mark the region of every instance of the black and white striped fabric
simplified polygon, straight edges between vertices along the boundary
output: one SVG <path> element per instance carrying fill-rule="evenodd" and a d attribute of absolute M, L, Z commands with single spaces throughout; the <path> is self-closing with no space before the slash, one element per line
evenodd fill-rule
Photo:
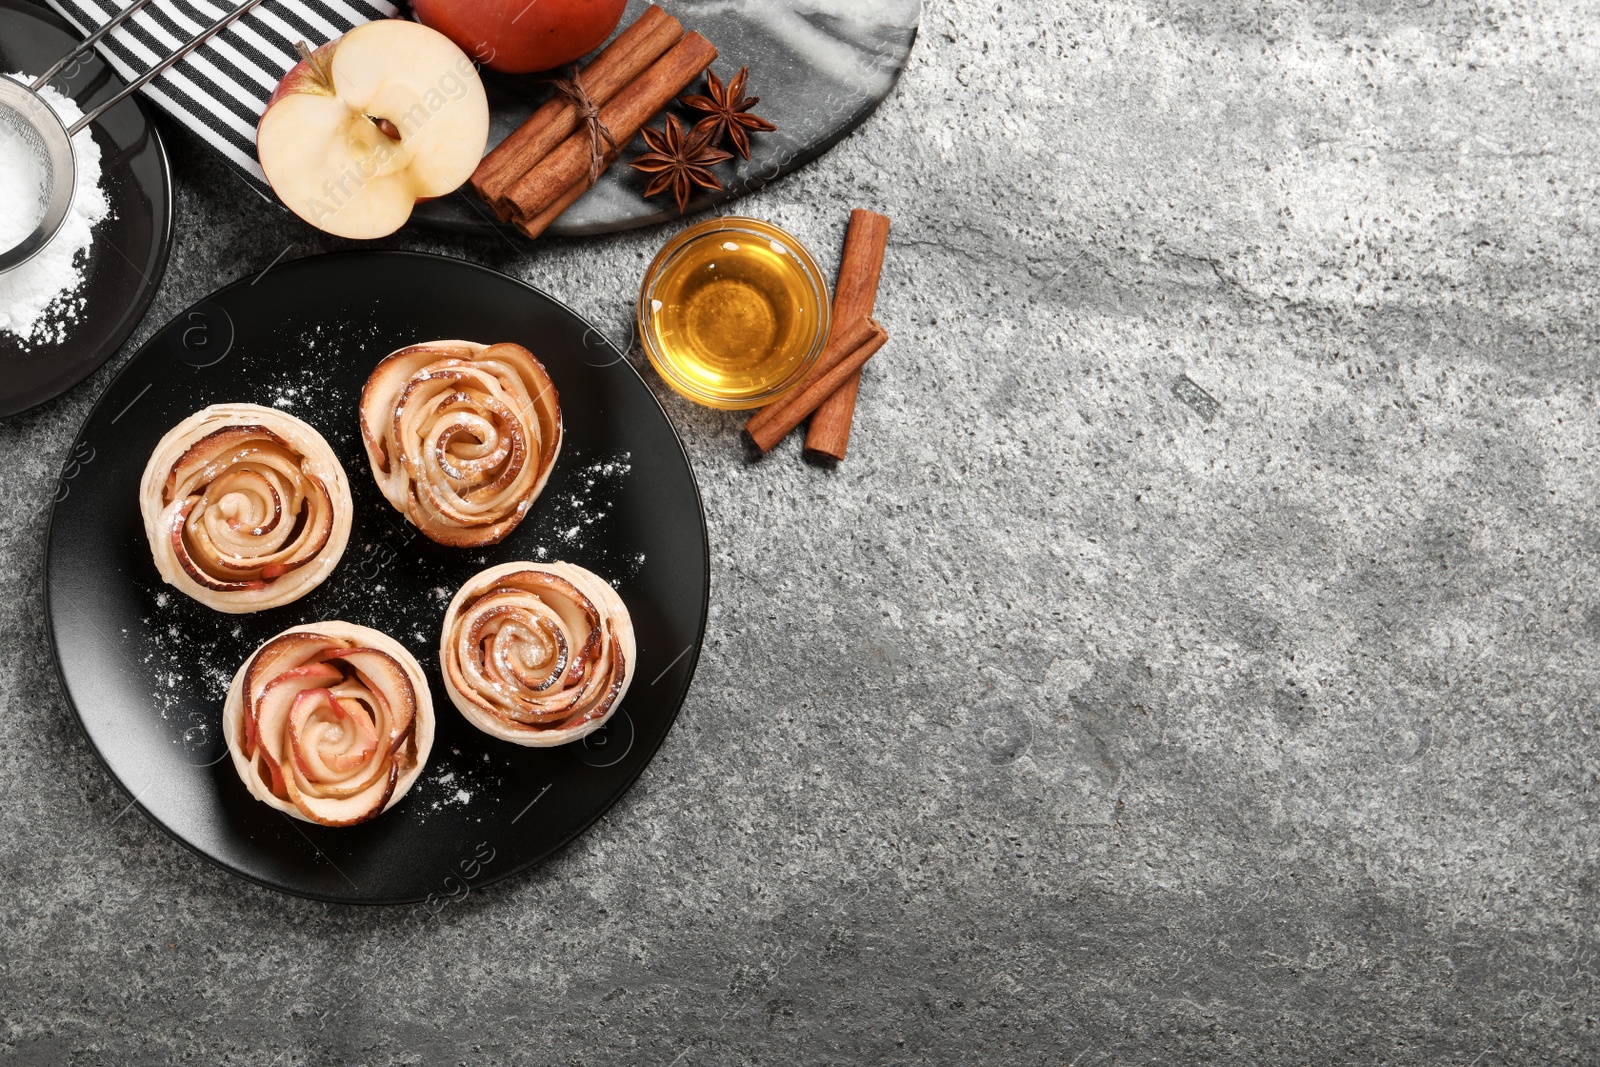
<path fill-rule="evenodd" d="M 298 59 L 295 44 L 302 39 L 314 48 L 360 24 L 396 14 L 396 6 L 386 0 L 267 0 L 163 74 L 142 91 L 146 98 L 207 142 L 263 189 L 267 187 L 254 148 L 256 124 L 280 78 Z M 126 79 L 131 80 L 235 8 L 240 0 L 155 0 L 100 42 L 98 52 Z M 87 35 L 132 0 L 48 0 L 55 9 Z"/>

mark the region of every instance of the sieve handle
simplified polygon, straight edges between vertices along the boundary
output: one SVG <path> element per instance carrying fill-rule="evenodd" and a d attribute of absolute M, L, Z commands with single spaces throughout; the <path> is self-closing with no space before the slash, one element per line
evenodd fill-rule
<path fill-rule="evenodd" d="M 152 0 L 135 0 L 129 6 L 118 11 L 113 17 L 82 41 L 33 82 L 30 88 L 36 92 L 45 86 L 64 69 L 90 49 L 131 15 L 147 6 Z"/>
<path fill-rule="evenodd" d="M 208 28 L 202 31 L 109 99 L 96 107 L 68 128 L 69 137 L 75 135 L 106 112 L 148 84 L 178 61 L 260 4 L 263 0 L 244 0 L 235 9 Z M 129 8 L 125 9 L 86 42 L 92 44 L 106 30 L 134 10 L 147 4 L 151 0 L 136 0 Z"/>

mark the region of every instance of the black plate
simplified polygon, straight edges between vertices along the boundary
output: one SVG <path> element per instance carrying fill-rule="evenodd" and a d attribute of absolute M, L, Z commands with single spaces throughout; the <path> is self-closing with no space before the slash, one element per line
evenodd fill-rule
<path fill-rule="evenodd" d="M 177 839 L 230 871 L 276 889 L 323 900 L 366 903 L 424 902 L 430 910 L 478 885 L 526 868 L 580 834 L 628 789 L 663 741 L 687 693 L 703 639 L 709 595 L 708 540 L 698 490 L 681 443 L 652 393 L 620 352 L 570 309 L 520 282 L 469 263 L 421 254 L 360 252 L 299 260 L 231 285 L 179 316 L 135 354 L 91 411 L 63 472 L 48 536 L 46 579 L 50 631 L 64 688 L 96 753 L 139 806 Z M 142 532 L 136 489 L 144 463 L 162 435 L 188 414 L 218 401 L 275 405 L 317 426 L 338 453 L 352 485 L 356 514 L 349 547 L 333 578 L 301 602 L 248 616 L 214 613 L 160 582 Z M 335 619 L 377 627 L 407 645 L 429 673 L 439 725 L 428 769 L 398 806 L 359 828 L 328 829 L 293 820 L 252 799 L 238 779 L 220 734 L 221 707 L 230 676 L 261 642 L 290 625 Z M 508 541 L 485 550 L 448 550 L 424 539 L 380 496 L 370 472 L 356 425 L 359 390 L 380 357 L 412 342 L 456 338 L 523 343 L 543 359 L 560 392 L 566 427 L 564 450 L 546 490 Z M 439 678 L 436 648 L 447 600 L 468 577 L 497 562 L 541 558 L 569 560 L 610 579 L 630 609 L 638 637 L 638 665 L 630 692 L 607 728 L 574 745 L 547 751 L 520 748 L 479 733 L 450 705 Z"/>
<path fill-rule="evenodd" d="M 85 304 L 59 342 L 24 345 L 12 334 L 0 334 L 0 417 L 10 416 L 60 395 L 103 365 L 144 317 L 165 271 L 172 229 L 172 198 L 168 159 L 147 107 L 131 98 L 109 111 L 91 127 L 102 152 L 105 187 L 112 213 L 95 228 L 80 296 Z M 19 0 L 0 0 L 0 70 L 40 73 L 78 43 L 79 37 L 60 16 Z M 86 110 L 120 90 L 124 82 L 96 55 L 90 54 L 53 83 Z"/>

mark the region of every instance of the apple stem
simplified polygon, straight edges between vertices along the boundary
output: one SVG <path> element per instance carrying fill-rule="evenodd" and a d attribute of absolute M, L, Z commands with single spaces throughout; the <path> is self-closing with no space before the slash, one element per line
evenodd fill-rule
<path fill-rule="evenodd" d="M 326 91 L 331 94 L 335 92 L 331 65 L 321 55 L 321 50 L 313 51 L 303 39 L 296 42 L 296 50 L 302 61 L 306 63 L 312 74 L 321 84 Z"/>

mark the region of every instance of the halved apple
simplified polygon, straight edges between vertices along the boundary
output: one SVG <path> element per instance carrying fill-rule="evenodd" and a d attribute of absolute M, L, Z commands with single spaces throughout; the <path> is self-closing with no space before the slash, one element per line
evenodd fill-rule
<path fill-rule="evenodd" d="M 312 52 L 302 46 L 302 60 L 280 81 L 257 128 L 258 157 L 271 187 L 290 210 L 321 230 L 343 237 L 365 239 L 387 236 L 406 223 L 417 201 L 447 195 L 469 179 L 485 151 L 490 116 L 485 92 L 471 59 L 444 35 L 419 24 L 391 18 L 364 24 Z"/>

